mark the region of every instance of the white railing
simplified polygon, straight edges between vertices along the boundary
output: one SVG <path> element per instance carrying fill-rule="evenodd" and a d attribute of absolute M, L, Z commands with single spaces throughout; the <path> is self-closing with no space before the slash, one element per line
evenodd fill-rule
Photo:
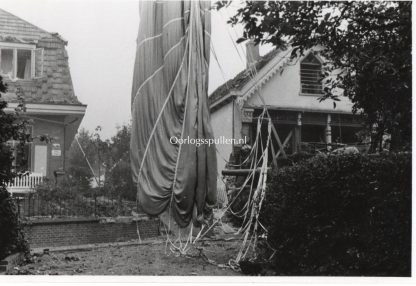
<path fill-rule="evenodd" d="M 26 173 L 28 174 L 23 174 L 20 176 L 15 177 L 12 181 L 7 184 L 7 188 L 10 193 L 21 193 L 32 192 L 36 186 L 42 183 L 44 178 L 43 174 L 39 173 Z"/>

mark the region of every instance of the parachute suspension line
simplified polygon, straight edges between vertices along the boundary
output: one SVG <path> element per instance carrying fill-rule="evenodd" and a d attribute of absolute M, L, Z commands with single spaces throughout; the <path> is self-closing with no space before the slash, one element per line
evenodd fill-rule
<path fill-rule="evenodd" d="M 244 64 L 244 61 L 242 55 L 241 55 L 237 45 L 236 44 L 234 40 L 231 35 L 229 26 L 227 24 L 227 28 L 226 28 L 228 36 L 229 36 L 233 45 L 236 50 L 239 57 L 242 63 Z M 224 18 L 224 16 L 222 12 L 219 12 L 220 15 L 223 21 L 226 22 Z M 227 15 L 228 18 L 230 18 L 226 9 L 224 9 L 224 11 Z M 238 35 L 236 35 L 237 37 L 238 39 Z M 233 30 L 234 32 L 236 31 L 234 30 Z"/>
<path fill-rule="evenodd" d="M 178 151 L 172 185 L 172 190 L 169 205 L 169 216 L 167 236 L 167 241 L 171 246 L 171 251 L 177 250 L 181 254 L 186 254 L 186 247 L 188 244 L 189 237 L 193 236 L 192 235 L 192 225 L 188 239 L 184 247 L 182 247 L 181 230 L 179 226 L 179 237 L 173 243 L 169 236 L 171 229 L 172 209 L 172 205 L 174 198 L 174 193 L 175 187 L 177 180 L 177 172 L 179 164 L 181 154 L 181 150 L 182 144 L 179 144 Z M 187 49 L 188 53 L 188 71 L 187 86 L 188 86 L 185 97 L 185 107 L 180 138 L 182 139 L 184 134 L 189 94 L 189 84 L 191 80 L 190 78 L 191 72 L 190 72 L 192 65 L 192 48 L 193 40 L 192 42 L 193 30 L 193 17 L 195 14 L 195 6 L 197 3 L 191 1 L 191 7 L 189 19 L 189 26 L 190 24 L 188 40 L 189 45 L 185 51 L 184 56 L 185 57 Z M 174 244 L 179 240 L 179 246 Z"/>
<path fill-rule="evenodd" d="M 267 232 L 263 225 L 258 220 L 262 204 L 265 196 L 267 177 L 268 150 L 271 138 L 272 121 L 267 106 L 263 97 L 258 90 L 255 94 L 259 97 L 263 105 L 263 110 L 258 119 L 256 138 L 250 153 L 242 164 L 232 166 L 240 166 L 244 164 L 249 160 L 252 159 L 251 166 L 252 171 L 247 177 L 241 188 L 219 218 L 202 234 L 203 228 L 198 234 L 193 243 L 195 244 L 200 238 L 204 237 L 213 226 L 219 221 L 221 221 L 222 217 L 229 209 L 232 214 L 233 212 L 230 208 L 246 186 L 251 177 L 253 177 L 251 183 L 249 196 L 247 202 L 241 210 L 237 211 L 238 214 L 245 210 L 243 223 L 237 233 L 244 233 L 244 240 L 236 259 L 229 261 L 229 266 L 234 269 L 238 269 L 238 263 L 245 258 L 251 247 L 254 251 L 257 246 L 258 237 L 257 233 L 259 224 L 263 230 Z M 263 141 L 261 135 L 261 123 L 267 113 L 268 120 L 268 134 L 265 147 Z M 254 189 L 254 179 L 257 168 L 257 166 L 261 161 L 262 163 L 261 171 L 257 187 L 252 197 L 252 193 Z M 249 67 L 249 76 L 253 79 L 258 74 L 255 66 Z M 216 60 L 225 80 L 227 89 L 230 91 L 221 66 L 216 55 L 215 50 L 213 50 L 214 57 Z M 242 62 L 244 62 L 228 30 L 227 32 L 233 43 L 234 47 L 239 55 Z M 259 147 L 263 150 L 260 158 L 257 158 Z M 222 158 L 225 161 L 231 166 L 232 165 Z M 253 158 L 250 157 L 254 154 Z"/>
<path fill-rule="evenodd" d="M 179 238 L 173 243 L 169 238 L 171 214 L 169 214 L 169 220 L 166 245 L 170 243 L 172 252 L 176 250 L 181 254 L 186 253 L 188 244 L 194 245 L 198 240 L 202 238 L 219 222 L 221 222 L 222 217 L 230 208 L 242 192 L 252 177 L 250 189 L 249 199 L 243 208 L 238 213 L 245 210 L 243 224 L 239 231 L 244 233 L 244 240 L 236 259 L 230 260 L 229 265 L 235 269 L 234 263 L 238 264 L 241 259 L 245 258 L 250 248 L 255 249 L 257 245 L 258 238 L 257 233 L 258 226 L 265 230 L 264 226 L 259 221 L 259 215 L 265 195 L 267 176 L 268 150 L 271 139 L 271 131 L 272 125 L 271 118 L 266 106 L 265 101 L 259 91 L 255 92 L 260 98 L 263 104 L 263 110 L 258 119 L 258 125 L 256 137 L 253 147 L 249 155 L 243 163 L 235 166 L 241 166 L 251 159 L 251 169 L 253 170 L 247 177 L 237 194 L 225 209 L 222 215 L 204 231 L 206 226 L 204 224 L 201 229 L 192 242 L 192 229 L 193 225 L 191 225 L 191 230 L 184 246 L 182 245 L 181 232 L 179 229 Z M 268 134 L 265 146 L 261 137 L 261 124 L 266 113 L 268 117 Z M 220 69 L 228 90 L 229 89 L 225 75 L 217 56 L 211 40 L 211 47 L 214 57 L 217 62 Z M 255 190 L 253 196 L 252 195 L 257 167 L 262 162 L 259 179 Z M 249 68 L 249 74 L 252 79 L 258 74 L 255 66 Z M 243 60 L 228 30 L 228 34 L 242 61 Z M 171 186 L 174 188 L 176 181 L 176 177 L 178 164 L 178 160 L 175 170 L 174 184 Z M 171 212 L 174 192 L 172 191 L 169 213 Z M 258 156 L 259 146 L 263 150 L 259 159 Z M 188 65 L 190 65 L 191 59 L 191 55 L 189 55 L 189 60 Z M 187 104 L 188 95 L 186 96 L 185 107 Z M 190 19 L 192 19 L 192 5 Z M 180 155 L 180 148 L 178 154 L 178 159 Z M 179 241 L 179 246 L 175 245 Z M 183 131 L 180 136 L 183 137 Z"/>
<path fill-rule="evenodd" d="M 254 159 L 252 162 L 254 165 L 253 171 L 248 175 L 240 189 L 237 194 L 224 210 L 223 214 L 213 223 L 207 229 L 204 233 L 203 231 L 203 227 L 200 232 L 194 240 L 193 243 L 194 244 L 200 239 L 204 237 L 222 218 L 222 217 L 231 207 L 241 193 L 242 192 L 252 176 L 254 180 L 255 171 L 256 172 L 257 165 L 261 161 L 257 159 L 257 164 Z M 263 112 L 258 119 L 259 125 L 261 121 L 262 119 L 263 121 L 263 116 L 264 112 Z M 261 156 L 260 159 L 262 159 L 264 155 L 264 151 Z M 260 130 L 260 128 L 257 129 Z M 260 132 L 259 130 L 258 133 Z"/>
<path fill-rule="evenodd" d="M 96 176 L 92 167 L 79 141 L 77 136 L 75 136 L 75 139 L 83 155 L 83 156 L 86 161 L 91 172 L 94 177 L 95 180 L 97 184 L 97 186 L 100 186 L 99 181 Z"/>
<path fill-rule="evenodd" d="M 228 85 L 228 81 L 226 78 L 225 73 L 218 59 L 214 46 L 213 41 L 211 41 L 211 50 L 213 54 L 219 68 L 227 89 L 228 91 L 232 91 L 231 90 Z M 231 164 L 229 161 L 222 157 L 218 150 L 216 146 L 215 145 L 216 152 L 220 155 L 221 159 L 231 166 L 236 167 L 242 166 L 244 164 L 250 159 L 253 152 L 253 148 L 250 152 L 246 159 L 242 163 L 238 164 Z"/>
<path fill-rule="evenodd" d="M 265 147 L 263 150 L 263 155 L 261 171 L 258 181 L 257 187 L 253 195 L 252 201 L 253 203 L 249 220 L 246 225 L 246 228 L 243 242 L 240 248 L 240 250 L 235 260 L 230 262 L 238 264 L 241 260 L 245 258 L 251 246 L 254 250 L 257 244 L 258 235 L 257 237 L 258 219 L 259 215 L 262 205 L 265 194 L 266 188 L 267 174 L 268 154 L 268 150 L 269 144 L 271 140 L 271 120 L 272 119 L 268 118 L 268 135 Z"/>
<path fill-rule="evenodd" d="M 258 159 L 257 161 L 256 159 L 258 155 L 258 144 L 259 140 L 258 139 L 260 135 L 261 120 L 263 119 L 263 114 L 258 118 L 257 123 L 257 129 L 255 143 L 253 147 L 255 151 L 254 158 L 251 162 L 250 169 L 254 171 L 250 172 L 249 180 L 252 176 L 254 180 L 254 178 L 255 174 L 255 170 L 256 170 L 259 163 Z M 255 181 L 253 180 L 251 181 L 249 199 L 241 210 L 237 211 L 237 213 L 243 212 L 247 207 L 247 210 L 250 204 L 250 200 L 254 182 Z M 245 216 L 246 218 L 247 211 L 245 211 L 244 218 L 242 226 L 243 226 L 246 219 Z M 237 233 L 240 233 L 242 229 L 242 227 L 241 226 Z M 230 212 L 234 215 L 235 215 L 232 210 L 230 207 Z M 236 216 L 243 217 L 239 215 L 238 215 Z"/>
<path fill-rule="evenodd" d="M 221 72 L 221 74 L 225 82 L 225 83 L 227 90 L 231 90 L 230 89 L 228 85 L 228 82 L 225 76 L 225 73 L 221 65 L 220 64 L 216 53 L 215 50 L 214 45 L 212 40 L 211 43 L 211 50 L 213 54 L 219 68 Z"/>

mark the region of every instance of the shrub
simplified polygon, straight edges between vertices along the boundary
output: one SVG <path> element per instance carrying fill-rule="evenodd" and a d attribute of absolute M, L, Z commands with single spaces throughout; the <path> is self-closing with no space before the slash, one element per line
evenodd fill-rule
<path fill-rule="evenodd" d="M 243 218 L 244 212 L 241 212 L 247 202 L 249 198 L 250 192 L 248 188 L 244 190 L 239 193 L 239 190 L 243 184 L 247 177 L 241 176 L 243 177 L 228 177 L 227 184 L 237 188 L 238 190 L 233 192 L 230 196 L 229 201 L 233 202 L 230 208 L 232 212 L 227 212 L 227 217 L 234 225 L 240 226 L 243 222 Z M 289 155 L 285 158 L 280 156 L 277 160 L 277 164 L 279 168 L 293 165 L 306 160 L 312 157 L 313 155 L 309 153 L 303 152 L 302 152 Z M 252 183 L 253 178 L 248 182 L 247 186 L 251 186 L 251 183 L 255 189 L 257 185 L 258 179 L 258 175 L 256 175 Z M 250 168 L 250 164 L 246 164 L 248 165 L 241 167 L 244 168 Z M 233 213 L 238 213 L 238 215 L 234 215 Z M 250 194 L 253 195 L 253 192 Z"/>
<path fill-rule="evenodd" d="M 11 139 L 18 140 L 20 144 L 17 151 L 20 152 L 24 144 L 28 139 L 25 131 L 26 125 L 26 121 L 19 116 L 19 111 L 24 111 L 24 103 L 21 91 L 18 87 L 16 93 L 19 103 L 15 113 L 6 112 L 7 102 L 2 99 L 2 94 L 7 91 L 7 87 L 3 82 L 0 75 L 0 260 L 15 252 L 23 251 L 28 253 L 28 245 L 23 236 L 19 223 L 18 217 L 15 206 L 10 195 L 6 189 L 6 184 L 16 175 L 12 169 L 12 162 L 13 160 L 11 148 L 7 145 L 7 141 Z"/>
<path fill-rule="evenodd" d="M 23 232 L 20 225 L 15 205 L 10 195 L 4 186 L 0 186 L 0 253 L 0 260 L 6 257 L 11 254 L 18 252 L 23 252 L 27 255 L 29 252 L 29 247 L 27 241 L 24 239 Z"/>
<path fill-rule="evenodd" d="M 264 207 L 262 211 L 261 220 L 268 230 L 268 243 L 276 249 L 273 262 L 275 271 L 281 275 L 332 275 L 409 276 L 411 261 L 411 154 L 362 155 L 358 154 L 319 156 L 279 170 L 272 175 L 269 183 Z"/>

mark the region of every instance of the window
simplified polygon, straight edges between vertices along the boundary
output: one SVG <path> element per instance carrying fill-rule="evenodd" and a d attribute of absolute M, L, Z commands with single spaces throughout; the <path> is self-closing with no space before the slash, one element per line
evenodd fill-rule
<path fill-rule="evenodd" d="M 301 91 L 302 94 L 309 94 L 318 95 L 322 93 L 321 72 L 321 62 L 311 53 L 300 63 Z"/>
<path fill-rule="evenodd" d="M 12 171 L 17 172 L 23 172 L 30 171 L 31 167 L 31 156 L 32 142 L 26 142 L 22 145 L 20 145 L 20 141 L 16 140 L 8 140 L 7 144 L 12 152 L 13 159 L 12 166 Z M 30 125 L 28 125 L 26 131 L 27 136 L 31 138 L 33 131 L 33 127 Z"/>
<path fill-rule="evenodd" d="M 31 56 L 32 52 L 29 50 L 19 50 L 21 49 L 17 50 L 17 64 L 16 77 L 20 79 L 29 79 L 32 77 L 31 70 L 32 61 L 31 60 Z"/>
<path fill-rule="evenodd" d="M 3 49 L 1 50 L 0 67 L 0 71 L 1 75 L 7 75 L 12 76 L 13 74 L 13 50 L 11 49 Z"/>
<path fill-rule="evenodd" d="M 0 46 L 0 75 L 13 80 L 19 79 L 28 80 L 34 78 L 43 76 L 43 49 L 28 48 L 20 47 L 4 47 Z"/>

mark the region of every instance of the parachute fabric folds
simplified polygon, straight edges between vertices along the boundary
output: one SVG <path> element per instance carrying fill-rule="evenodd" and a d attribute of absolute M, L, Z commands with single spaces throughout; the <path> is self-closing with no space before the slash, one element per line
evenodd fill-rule
<path fill-rule="evenodd" d="M 195 212 L 197 221 L 204 222 L 211 214 L 216 201 L 216 190 L 217 170 L 215 146 L 203 144 L 198 147 L 194 144 L 172 144 L 169 138 L 213 139 L 207 96 L 210 46 L 210 1 L 142 1 L 140 5 L 140 22 L 134 71 L 132 94 L 132 130 L 130 146 L 133 179 L 136 184 L 139 203 L 145 212 L 152 215 L 157 215 L 168 209 L 180 227 L 188 226 Z"/>

